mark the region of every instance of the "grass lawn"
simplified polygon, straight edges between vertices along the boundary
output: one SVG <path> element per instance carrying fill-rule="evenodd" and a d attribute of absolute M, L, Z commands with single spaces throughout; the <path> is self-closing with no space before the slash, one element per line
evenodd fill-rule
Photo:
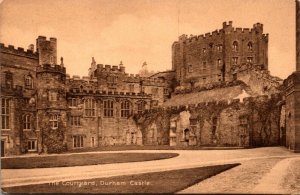
<path fill-rule="evenodd" d="M 176 153 L 97 153 L 84 153 L 82 154 L 59 155 L 53 156 L 46 156 L 28 157 L 6 158 L 1 158 L 1 169 L 19 169 L 23 168 L 27 169 L 34 168 L 39 168 L 60 167 L 76 166 L 89 165 L 105 164 L 116 163 L 135 162 L 144 161 L 157 160 L 171 158 L 180 155 Z"/>
<path fill-rule="evenodd" d="M 245 148 L 245 147 L 219 146 L 212 147 L 210 146 L 179 146 L 159 145 L 146 145 L 142 146 L 134 145 L 125 145 L 119 146 L 115 145 L 117 146 L 104 146 L 93 148 L 87 148 L 75 149 L 67 151 L 66 153 L 82 152 L 99 151 L 115 151 L 134 150 L 217 150 L 215 149 L 220 150 L 240 149 Z"/>
<path fill-rule="evenodd" d="M 180 191 L 201 181 L 210 177 L 239 165 L 240 164 L 226 164 L 228 165 L 223 165 L 203 167 L 168 171 L 160 172 L 148 173 L 124 176 L 118 176 L 106 178 L 98 178 L 94 179 L 70 181 L 51 183 L 24 186 L 4 188 L 2 190 L 9 193 L 106 193 L 104 194 L 111 193 L 174 193 Z"/>

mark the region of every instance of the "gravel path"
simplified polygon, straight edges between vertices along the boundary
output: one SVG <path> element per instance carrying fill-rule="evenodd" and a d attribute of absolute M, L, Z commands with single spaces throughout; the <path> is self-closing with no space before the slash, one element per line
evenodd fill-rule
<path fill-rule="evenodd" d="M 203 181 L 178 193 L 190 194 L 191 193 L 215 194 L 222 193 L 251 193 L 252 189 L 257 185 L 259 181 L 265 174 L 269 172 L 272 167 L 278 162 L 282 160 L 282 158 L 270 158 L 266 159 L 260 159 L 245 161 L 241 165 L 212 177 Z"/>

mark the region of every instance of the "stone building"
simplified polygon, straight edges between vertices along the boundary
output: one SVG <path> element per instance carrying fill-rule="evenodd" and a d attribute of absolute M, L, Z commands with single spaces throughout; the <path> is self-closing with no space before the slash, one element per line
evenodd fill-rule
<path fill-rule="evenodd" d="M 190 37 L 183 35 L 172 45 L 173 59 L 172 70 L 158 73 L 145 77 L 138 75 L 130 75 L 125 72 L 125 67 L 122 62 L 116 66 L 97 64 L 93 57 L 87 76 L 82 77 L 76 76 L 71 77 L 66 73 L 63 58 L 57 59 L 57 39 L 39 36 L 36 41 L 36 51 L 33 44 L 26 50 L 1 44 L 1 145 L 1 155 L 12 155 L 33 152 L 45 152 L 54 153 L 77 148 L 98 147 L 109 145 L 160 145 L 183 146 L 193 145 L 226 146 L 256 146 L 277 145 L 281 143 L 285 133 L 285 119 L 282 107 L 284 104 L 282 84 L 282 80 L 269 74 L 267 54 L 268 42 L 268 35 L 263 34 L 263 25 L 258 23 L 251 29 L 233 28 L 231 22 L 223 24 L 223 29 L 204 36 Z"/>
<path fill-rule="evenodd" d="M 253 25 L 253 28 L 233 28 L 231 20 L 229 23 L 223 22 L 223 28 L 206 34 L 197 36 L 191 35 L 190 36 L 184 35 L 180 36 L 178 41 L 174 42 L 172 46 L 172 70 L 176 71 L 176 78 L 181 84 L 204 85 L 208 83 L 223 81 L 231 81 L 235 79 L 237 75 L 236 66 L 247 64 L 252 64 L 263 70 L 268 70 L 268 34 L 263 34 L 263 24 L 257 23 Z"/>

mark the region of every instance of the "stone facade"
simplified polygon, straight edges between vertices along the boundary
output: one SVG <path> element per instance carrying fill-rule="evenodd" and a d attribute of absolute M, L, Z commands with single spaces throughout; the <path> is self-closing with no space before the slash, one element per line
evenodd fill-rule
<path fill-rule="evenodd" d="M 187 38 L 184 34 L 172 45 L 173 57 L 173 70 L 157 73 L 147 77 L 126 74 L 122 61 L 118 66 L 97 64 L 93 57 L 87 76 L 82 77 L 76 76 L 70 77 L 66 72 L 63 57 L 58 64 L 56 38 L 47 39 L 40 35 L 36 41 L 36 52 L 31 44 L 27 52 L 22 48 L 7 47 L 1 44 L 1 133 L 2 155 L 12 155 L 33 152 L 40 152 L 56 153 L 76 148 L 99 147 L 109 145 L 160 145 L 183 146 L 193 145 L 230 146 L 264 146 L 280 144 L 285 122 L 281 108 L 284 103 L 282 96 L 282 80 L 271 76 L 268 71 L 267 49 L 268 45 L 268 35 L 263 34 L 263 25 L 258 23 L 254 25 L 253 29 L 234 29 L 231 22 L 223 24 L 223 29 L 203 36 Z M 206 71 L 202 72 L 203 62 L 207 63 Z M 232 59 L 237 57 L 239 59 L 233 63 Z M 207 81 L 203 82 L 203 77 L 207 77 Z M 285 112 L 290 112 L 288 106 Z"/>
<path fill-rule="evenodd" d="M 192 35 L 189 37 L 185 35 L 180 36 L 178 41 L 174 42 L 172 48 L 172 69 L 177 73 L 176 78 L 182 85 L 199 83 L 197 85 L 205 85 L 208 83 L 223 81 L 231 81 L 235 79 L 237 73 L 233 70 L 236 66 L 240 66 L 244 64 L 252 64 L 263 70 L 268 70 L 268 34 L 263 34 L 263 24 L 257 23 L 253 25 L 253 28 L 233 28 L 231 20 L 228 24 L 224 21 L 222 29 L 203 35 L 196 36 Z"/>

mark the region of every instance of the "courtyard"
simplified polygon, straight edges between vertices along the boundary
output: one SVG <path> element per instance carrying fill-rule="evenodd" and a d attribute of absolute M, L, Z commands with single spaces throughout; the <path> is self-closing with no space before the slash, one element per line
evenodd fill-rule
<path fill-rule="evenodd" d="M 139 162 L 132 162 L 92 165 L 64 167 L 24 169 L 1 169 L 2 184 L 2 188 L 7 189 L 12 189 L 18 187 L 34 186 L 58 182 L 86 181 L 93 181 L 106 178 L 107 179 L 116 177 L 124 179 L 127 176 L 143 176 L 146 181 L 151 177 L 143 175 L 153 173 L 163 175 L 168 171 L 176 171 L 184 169 L 188 169 L 211 166 L 215 166 L 233 164 L 240 164 L 217 174 L 213 174 L 201 180 L 197 183 L 193 180 L 193 185 L 189 186 L 177 193 L 278 193 L 300 193 L 300 188 L 299 184 L 300 176 L 300 171 L 297 165 L 300 161 L 300 154 L 291 153 L 286 148 L 280 147 L 267 147 L 263 148 L 226 150 L 143 150 L 142 153 L 176 153 L 180 155 L 172 158 Z M 120 151 L 96 151 L 92 152 L 85 152 L 85 154 L 97 154 L 120 153 Z M 141 153 L 141 150 L 130 150 L 121 152 L 125 154 Z M 105 186 L 102 186 L 102 192 L 100 188 L 98 193 L 105 192 Z M 56 156 L 64 157 L 70 154 L 61 154 Z M 197 171 L 188 173 L 197 175 Z M 172 183 L 165 182 L 166 187 Z"/>

